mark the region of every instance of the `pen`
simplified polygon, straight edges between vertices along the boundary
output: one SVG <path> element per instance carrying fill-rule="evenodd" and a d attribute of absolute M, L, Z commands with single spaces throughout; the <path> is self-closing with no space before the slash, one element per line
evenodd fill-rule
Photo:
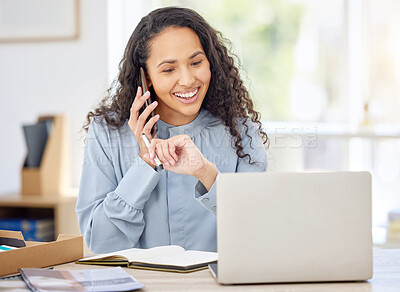
<path fill-rule="evenodd" d="M 144 133 L 142 133 L 142 137 L 148 149 L 149 149 L 150 145 L 150 142 L 147 137 Z M 156 154 L 154 158 L 154 159 L 157 164 L 159 169 L 162 170 L 163 170 L 163 166 L 159 159 L 158 158 Z"/>

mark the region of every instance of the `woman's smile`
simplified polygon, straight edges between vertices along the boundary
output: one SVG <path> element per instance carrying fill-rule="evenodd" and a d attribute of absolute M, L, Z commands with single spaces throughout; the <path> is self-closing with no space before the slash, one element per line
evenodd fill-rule
<path fill-rule="evenodd" d="M 178 92 L 174 92 L 173 95 L 181 102 L 186 104 L 195 102 L 197 99 L 200 87 L 196 87 L 189 90 L 180 91 Z"/>

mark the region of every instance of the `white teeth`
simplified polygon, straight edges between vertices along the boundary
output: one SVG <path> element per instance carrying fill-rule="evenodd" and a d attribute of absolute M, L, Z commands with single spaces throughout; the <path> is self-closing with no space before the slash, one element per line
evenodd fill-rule
<path fill-rule="evenodd" d="M 195 91 L 183 94 L 175 93 L 175 95 L 181 98 L 191 98 L 195 95 L 197 94 L 198 90 L 197 88 Z"/>

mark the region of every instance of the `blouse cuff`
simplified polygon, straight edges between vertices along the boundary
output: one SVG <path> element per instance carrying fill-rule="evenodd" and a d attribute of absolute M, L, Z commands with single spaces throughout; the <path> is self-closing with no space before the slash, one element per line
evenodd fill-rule
<path fill-rule="evenodd" d="M 125 201 L 131 206 L 136 209 L 142 209 L 153 191 L 162 175 L 161 172 L 156 171 L 141 158 L 137 157 L 134 161 L 132 165 L 121 180 L 115 191 L 118 196 Z"/>
<path fill-rule="evenodd" d="M 199 202 L 206 208 L 215 215 L 216 213 L 216 180 L 208 192 L 204 185 L 199 181 L 198 182 L 195 187 L 195 197 L 198 202 Z M 219 170 L 218 172 L 218 176 L 220 174 Z"/>

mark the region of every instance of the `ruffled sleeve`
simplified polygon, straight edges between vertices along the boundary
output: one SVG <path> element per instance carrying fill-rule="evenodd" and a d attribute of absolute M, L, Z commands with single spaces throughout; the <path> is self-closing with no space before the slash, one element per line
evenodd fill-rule
<path fill-rule="evenodd" d="M 122 178 L 118 179 L 116 175 L 118 166 L 113 159 L 115 148 L 112 144 L 110 137 L 110 131 L 106 125 L 99 121 L 92 120 L 87 135 L 79 194 L 76 209 L 80 230 L 90 250 L 96 253 L 101 253 L 136 247 L 145 225 L 143 213 L 144 206 L 159 181 L 161 174 L 157 172 L 137 155 L 133 159 L 132 164 Z"/>

